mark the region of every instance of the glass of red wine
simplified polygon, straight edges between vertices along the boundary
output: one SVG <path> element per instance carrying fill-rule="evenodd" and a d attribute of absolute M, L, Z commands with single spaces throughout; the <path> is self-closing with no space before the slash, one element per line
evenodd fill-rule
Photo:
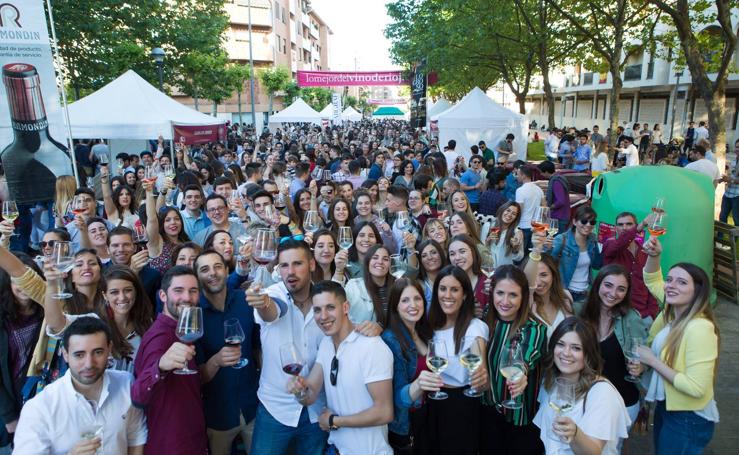
<path fill-rule="evenodd" d="M 230 318 L 224 322 L 224 330 L 225 344 L 231 346 L 240 347 L 245 338 L 243 330 L 238 319 L 234 318 Z M 245 367 L 248 363 L 248 359 L 242 357 L 238 363 L 232 366 L 233 368 L 238 369 Z"/>
<path fill-rule="evenodd" d="M 293 342 L 288 342 L 280 346 L 280 356 L 283 372 L 289 375 L 298 377 L 303 369 L 305 363 L 300 351 Z M 304 399 L 307 394 L 307 390 L 302 390 L 295 396 L 300 400 Z"/>

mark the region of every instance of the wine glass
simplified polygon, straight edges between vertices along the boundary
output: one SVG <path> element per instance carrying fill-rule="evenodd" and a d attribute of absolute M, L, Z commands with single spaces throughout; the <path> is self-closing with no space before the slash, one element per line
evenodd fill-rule
<path fill-rule="evenodd" d="M 331 170 L 324 170 L 323 172 L 322 179 L 324 182 L 328 182 L 332 180 Z"/>
<path fill-rule="evenodd" d="M 633 364 L 638 365 L 640 361 L 639 347 L 643 344 L 643 339 L 636 337 L 631 337 L 628 341 L 627 348 L 624 353 L 626 360 L 627 366 Z M 627 381 L 637 383 L 640 381 L 640 377 L 629 374 L 623 378 Z"/>
<path fill-rule="evenodd" d="M 658 196 L 655 200 L 654 204 L 652 206 L 652 212 L 656 214 L 661 214 L 665 212 L 664 206 L 665 204 L 665 198 L 661 196 Z"/>
<path fill-rule="evenodd" d="M 260 228 L 257 232 L 254 247 L 254 252 L 253 256 L 258 265 L 254 275 L 254 279 L 251 288 L 257 284 L 264 284 L 272 282 L 266 266 L 277 257 L 277 240 L 275 230 L 266 228 Z M 259 294 L 263 295 L 267 293 L 265 285 L 260 289 Z"/>
<path fill-rule="evenodd" d="M 554 382 L 554 385 L 549 397 L 549 406 L 555 411 L 556 415 L 555 419 L 569 412 L 573 409 L 576 395 L 575 392 L 575 382 L 561 377 L 557 377 Z M 557 441 L 569 443 L 570 441 L 562 438 L 554 432 L 549 432 L 549 438 Z"/>
<path fill-rule="evenodd" d="M 353 241 L 351 227 L 347 226 L 339 226 L 338 244 L 341 249 L 347 250 L 352 247 Z"/>
<path fill-rule="evenodd" d="M 86 204 L 84 200 L 80 197 L 77 197 L 73 199 L 71 206 L 71 210 L 75 216 L 81 215 L 85 213 L 86 209 Z"/>
<path fill-rule="evenodd" d="M 411 222 L 409 214 L 407 211 L 401 211 L 397 213 L 396 225 L 400 231 L 405 231 L 409 230 L 411 226 Z"/>
<path fill-rule="evenodd" d="M 279 223 L 279 216 L 277 211 L 275 207 L 271 204 L 264 207 L 264 212 L 266 220 L 272 228 L 276 228 Z"/>
<path fill-rule="evenodd" d="M 483 340 L 481 338 L 472 336 L 469 337 L 465 336 L 462 341 L 462 345 L 464 348 L 460 356 L 460 362 L 468 371 L 470 375 L 480 367 L 484 354 Z M 465 396 L 472 397 L 478 397 L 482 396 L 482 392 L 477 390 L 471 386 L 463 392 Z"/>
<path fill-rule="evenodd" d="M 3 201 L 2 214 L 3 219 L 15 223 L 16 218 L 18 218 L 19 214 L 16 202 L 11 200 Z M 13 233 L 12 236 L 15 236 L 19 234 Z"/>
<path fill-rule="evenodd" d="M 486 250 L 482 251 L 480 256 L 481 262 L 481 270 L 486 277 L 490 279 L 493 275 L 495 270 L 495 265 L 493 253 L 488 249 L 484 249 Z"/>
<path fill-rule="evenodd" d="M 237 260 L 243 260 L 244 258 L 240 253 L 241 249 L 253 240 L 252 236 L 247 233 L 243 233 L 237 237 L 238 246 L 238 250 L 239 252 L 237 255 Z"/>
<path fill-rule="evenodd" d="M 145 227 L 138 222 L 134 224 L 132 232 L 133 232 L 133 238 L 134 242 L 138 247 L 139 252 L 147 244 L 148 240 L 147 233 Z"/>
<path fill-rule="evenodd" d="M 549 223 L 547 230 L 547 235 L 550 237 L 555 237 L 559 230 L 559 220 L 552 218 L 550 218 Z"/>
<path fill-rule="evenodd" d="M 57 270 L 62 273 L 69 273 L 74 267 L 75 262 L 71 242 L 65 241 L 56 241 L 54 245 L 52 256 L 51 258 Z M 59 277 L 57 283 L 57 288 L 58 292 L 52 295 L 53 298 L 58 299 L 64 299 L 72 297 L 72 293 L 66 290 L 66 283 L 63 277 Z"/>
<path fill-rule="evenodd" d="M 152 164 L 145 167 L 145 173 L 143 181 L 147 183 L 152 184 L 157 181 L 158 177 L 158 170 L 157 165 Z"/>
<path fill-rule="evenodd" d="M 406 266 L 401 255 L 395 254 L 390 256 L 391 262 L 390 270 L 390 274 L 397 279 L 401 278 L 405 274 L 406 270 Z"/>
<path fill-rule="evenodd" d="M 443 219 L 447 217 L 448 211 L 448 204 L 445 202 L 438 202 L 436 206 L 437 213 L 438 217 L 439 218 Z"/>
<path fill-rule="evenodd" d="M 181 308 L 176 329 L 176 336 L 182 343 L 191 344 L 203 336 L 203 321 L 202 310 L 200 307 L 186 306 Z M 185 366 L 184 368 L 174 370 L 173 373 L 180 375 L 187 375 L 196 374 L 198 370 L 192 370 Z"/>
<path fill-rule="evenodd" d="M 225 342 L 227 345 L 240 347 L 244 340 L 245 336 L 241 325 L 238 319 L 234 318 L 231 318 L 224 321 L 224 334 Z M 248 359 L 242 357 L 238 363 L 232 366 L 235 369 L 240 369 L 244 367 L 248 364 Z"/>
<path fill-rule="evenodd" d="M 523 378 L 526 369 L 521 350 L 518 343 L 513 343 L 511 346 L 503 348 L 500 364 L 500 372 L 507 380 L 507 382 L 517 382 Z M 517 397 L 505 400 L 500 404 L 507 409 L 520 409 L 522 404 Z M 507 388 L 506 386 L 504 393 Z"/>
<path fill-rule="evenodd" d="M 107 153 L 102 154 L 98 155 L 98 161 L 101 166 L 107 166 L 109 163 L 109 158 Z"/>
<path fill-rule="evenodd" d="M 668 215 L 663 211 L 658 213 L 656 212 L 654 213 L 650 222 L 647 229 L 651 237 L 659 237 L 666 234 Z"/>
<path fill-rule="evenodd" d="M 293 342 L 288 342 L 280 346 L 280 358 L 283 372 L 287 374 L 295 377 L 299 376 L 304 367 L 305 362 L 300 351 Z M 295 396 L 300 400 L 304 399 L 307 393 L 304 389 Z"/>
<path fill-rule="evenodd" d="M 320 229 L 321 224 L 319 215 L 318 211 L 310 210 L 305 213 L 304 218 L 303 226 L 305 230 L 314 234 Z"/>
<path fill-rule="evenodd" d="M 446 345 L 443 340 L 430 340 L 428 343 L 428 352 L 426 362 L 429 369 L 436 374 L 440 374 L 445 371 L 448 365 L 448 357 Z M 436 391 L 436 392 L 429 394 L 429 398 L 436 400 L 442 400 L 448 398 L 448 394 L 442 391 Z"/>
<path fill-rule="evenodd" d="M 550 212 L 549 207 L 540 206 L 536 208 L 534 214 L 531 221 L 531 225 L 533 229 L 539 233 L 543 233 L 547 231 L 549 227 L 550 217 Z"/>

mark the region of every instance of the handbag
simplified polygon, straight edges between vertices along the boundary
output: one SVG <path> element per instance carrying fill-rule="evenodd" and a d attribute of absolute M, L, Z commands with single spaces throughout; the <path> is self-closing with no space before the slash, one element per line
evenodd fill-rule
<path fill-rule="evenodd" d="M 45 386 L 52 382 L 52 367 L 60 340 L 56 338 L 49 337 L 47 341 L 47 347 L 43 364 L 43 366 L 40 375 L 28 376 L 21 391 L 22 404 L 24 404 L 35 396 L 45 388 Z"/>

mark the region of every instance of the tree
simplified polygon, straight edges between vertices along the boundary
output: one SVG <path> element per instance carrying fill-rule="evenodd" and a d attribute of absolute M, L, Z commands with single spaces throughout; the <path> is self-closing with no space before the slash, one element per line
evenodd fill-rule
<path fill-rule="evenodd" d="M 690 71 L 693 87 L 703 100 L 707 109 L 709 134 L 716 154 L 719 170 L 725 169 L 726 147 L 725 106 L 726 86 L 729 72 L 735 68 L 734 56 L 737 42 L 737 33 L 732 25 L 732 9 L 737 7 L 737 0 L 700 0 L 692 3 L 687 0 L 648 0 L 668 16 L 675 31 L 661 36 L 671 48 L 679 48 L 682 52 L 681 56 Z M 719 24 L 708 28 L 708 24 Z M 721 193 L 716 200 L 720 201 Z"/>
<path fill-rule="evenodd" d="M 357 108 L 359 101 L 354 97 L 350 95 L 347 95 L 344 99 L 344 105 L 347 107 Z"/>
<path fill-rule="evenodd" d="M 239 123 L 242 124 L 243 123 L 242 114 L 242 110 L 241 95 L 243 90 L 244 82 L 250 79 L 251 69 L 249 65 L 233 64 L 232 63 L 231 76 L 233 79 L 237 94 L 237 103 L 239 115 Z"/>
<path fill-rule="evenodd" d="M 273 99 L 276 92 L 284 90 L 288 82 L 291 82 L 291 73 L 287 68 L 280 66 L 261 70 L 259 74 L 260 81 L 267 91 L 269 95 L 269 100 L 268 121 L 269 116 L 273 110 Z"/>
<path fill-rule="evenodd" d="M 314 109 L 318 111 L 322 110 L 327 104 L 331 103 L 333 93 L 330 89 L 323 87 L 306 87 L 301 89 L 301 98 Z"/>

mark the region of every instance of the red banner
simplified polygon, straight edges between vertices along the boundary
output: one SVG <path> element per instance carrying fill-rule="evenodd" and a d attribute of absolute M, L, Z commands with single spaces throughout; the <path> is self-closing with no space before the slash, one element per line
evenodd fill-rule
<path fill-rule="evenodd" d="M 322 87 L 345 86 L 387 86 L 408 85 L 409 81 L 405 80 L 401 71 L 356 72 L 339 72 L 317 71 L 297 71 L 297 78 L 299 87 Z"/>
<path fill-rule="evenodd" d="M 187 145 L 193 145 L 219 141 L 224 143 L 226 139 L 226 124 L 216 125 L 205 125 L 201 126 L 183 125 L 179 125 L 173 124 L 175 142 L 184 143 Z"/>
<path fill-rule="evenodd" d="M 409 99 L 397 98 L 399 99 L 381 99 L 369 98 L 367 101 L 368 104 L 375 105 L 394 105 L 407 104 Z"/>

